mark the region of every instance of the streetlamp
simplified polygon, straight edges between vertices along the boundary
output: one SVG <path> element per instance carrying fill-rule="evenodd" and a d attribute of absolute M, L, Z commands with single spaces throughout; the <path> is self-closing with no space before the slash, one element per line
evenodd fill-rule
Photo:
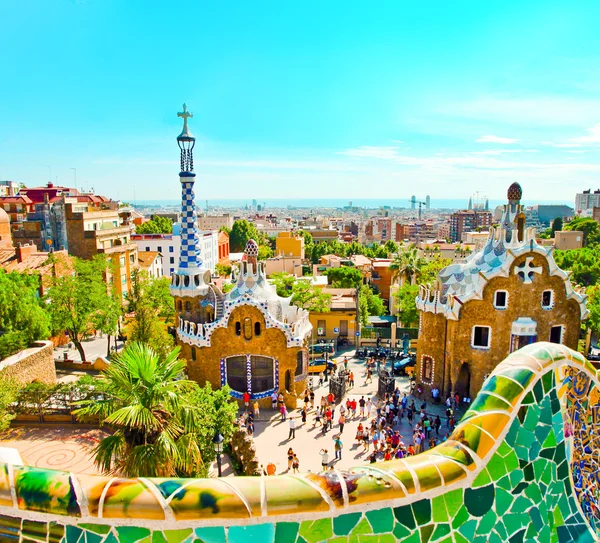
<path fill-rule="evenodd" d="M 217 429 L 214 436 L 212 440 L 216 454 L 218 473 L 218 477 L 222 477 L 221 462 L 221 457 L 224 439 L 224 438 L 220 433 L 218 429 Z"/>

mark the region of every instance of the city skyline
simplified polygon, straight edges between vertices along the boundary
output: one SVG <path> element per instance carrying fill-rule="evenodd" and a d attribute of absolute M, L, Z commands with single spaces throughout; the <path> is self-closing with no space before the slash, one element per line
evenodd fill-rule
<path fill-rule="evenodd" d="M 0 177 L 40 186 L 48 181 L 129 199 L 177 199 L 178 154 L 174 141 L 181 127 L 176 114 L 185 100 L 194 116 L 189 125 L 197 140 L 198 199 L 238 198 L 281 199 L 308 195 L 327 199 L 408 198 L 414 192 L 440 199 L 465 198 L 479 190 L 493 200 L 502 200 L 506 185 L 519 180 L 528 198 L 572 202 L 574 193 L 596 187 L 600 166 L 600 77 L 593 70 L 600 48 L 594 25 L 600 8 L 586 1 L 576 11 L 557 2 L 507 3 L 497 7 L 466 3 L 459 8 L 441 4 L 434 9 L 382 3 L 375 9 L 344 4 L 281 6 L 235 4 L 229 11 L 203 5 L 186 5 L 186 11 L 152 2 L 142 11 L 119 2 L 34 2 L 25 9 L 14 4 L 0 7 L 2 19 L 14 21 L 0 39 L 3 49 L 12 53 L 3 62 L 6 80 L 0 105 L 3 127 L 0 137 Z M 23 26 L 29 27 L 26 44 L 22 39 Z"/>

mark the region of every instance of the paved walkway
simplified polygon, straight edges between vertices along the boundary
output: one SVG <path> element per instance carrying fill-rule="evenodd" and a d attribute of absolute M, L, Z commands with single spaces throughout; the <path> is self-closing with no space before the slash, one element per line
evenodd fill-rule
<path fill-rule="evenodd" d="M 11 447 L 18 450 L 24 463 L 31 466 L 76 472 L 86 474 L 100 474 L 94 464 L 90 451 L 107 433 L 101 429 L 78 426 L 58 426 L 46 425 L 41 427 L 25 426 L 14 427 L 0 434 L 0 446 Z"/>
<path fill-rule="evenodd" d="M 300 417 L 300 409 L 291 413 L 297 417 L 298 425 L 294 439 L 289 440 L 289 423 L 280 421 L 280 415 L 271 410 L 261 410 L 261 417 L 255 423 L 254 441 L 256 446 L 259 462 L 265 465 L 272 461 L 277 467 L 277 473 L 287 472 L 287 451 L 290 446 L 297 455 L 300 462 L 300 471 L 321 471 L 321 457 L 319 453 L 321 449 L 327 449 L 331 460 L 335 459 L 333 438 L 340 432 L 337 422 L 339 418 L 339 404 L 335 412 L 333 429 L 324 434 L 319 426 L 313 427 L 315 409 L 309 412 L 306 424 L 302 425 Z M 343 443 L 342 460 L 330 464 L 344 469 L 366 463 L 368 454 L 363 451 L 363 446 L 356 443 L 355 438 L 359 422 L 370 423 L 370 418 L 357 419 L 347 419 L 341 438 Z M 376 398 L 377 386 L 377 377 L 372 378 L 374 382 L 364 385 L 366 361 L 349 358 L 349 368 L 355 374 L 355 386 L 346 397 L 358 399 L 362 396 L 366 398 Z M 442 417 L 441 437 L 449 431 L 446 422 L 444 405 L 433 406 L 428 402 L 427 412 Z M 397 428 L 404 437 L 403 441 L 408 446 L 412 441 L 412 427 L 405 417 Z M 401 391 L 409 393 L 409 381 L 407 377 L 396 377 L 396 383 Z M 321 397 L 329 392 L 325 383 L 323 387 L 315 387 L 315 404 L 319 406 Z M 415 397 L 415 404 L 418 410 L 423 401 Z M 347 355 L 352 355 L 355 351 L 350 351 Z M 340 362 L 343 357 L 336 357 Z"/>

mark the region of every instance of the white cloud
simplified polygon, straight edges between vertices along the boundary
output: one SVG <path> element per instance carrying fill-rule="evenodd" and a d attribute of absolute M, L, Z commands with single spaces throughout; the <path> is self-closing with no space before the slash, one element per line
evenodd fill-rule
<path fill-rule="evenodd" d="M 492 156 L 510 153 L 536 153 L 539 151 L 535 149 L 491 149 L 493 150 L 475 151 L 470 154 L 477 155 L 488 155 Z"/>
<path fill-rule="evenodd" d="M 588 129 L 587 128 L 588 135 L 577 138 L 573 138 L 569 140 L 570 142 L 587 144 L 592 143 L 600 143 L 600 122 L 593 127 Z"/>
<path fill-rule="evenodd" d="M 481 143 L 489 143 L 506 144 L 510 144 L 515 143 L 519 140 L 513 138 L 509 138 L 492 135 L 485 135 L 476 140 L 476 142 Z"/>

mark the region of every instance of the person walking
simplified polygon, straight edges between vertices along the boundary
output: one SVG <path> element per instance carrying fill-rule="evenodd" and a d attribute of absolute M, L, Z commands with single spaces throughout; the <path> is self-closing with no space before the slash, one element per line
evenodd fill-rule
<path fill-rule="evenodd" d="M 329 466 L 329 454 L 327 449 L 321 449 L 320 453 L 322 470 L 327 470 Z"/>
<path fill-rule="evenodd" d="M 287 418 L 287 409 L 284 403 L 283 402 L 280 406 L 281 420 L 281 422 L 285 422 Z"/>
<path fill-rule="evenodd" d="M 367 383 L 372 383 L 372 372 L 371 368 L 368 368 L 367 370 L 367 374 L 364 385 L 369 384 Z"/>
<path fill-rule="evenodd" d="M 321 421 L 321 415 L 320 410 L 316 410 L 313 425 L 313 429 L 318 424 L 322 426 L 323 426 L 322 422 Z"/>
<path fill-rule="evenodd" d="M 313 389 L 311 387 L 309 395 L 310 397 L 310 407 L 313 408 L 314 408 L 315 397 L 315 393 Z"/>
<path fill-rule="evenodd" d="M 353 388 L 354 386 L 354 374 L 351 370 L 348 377 L 349 387 L 349 388 Z"/>
<path fill-rule="evenodd" d="M 299 460 L 296 454 L 294 452 L 292 463 L 292 467 L 293 473 L 298 473 L 299 471 Z"/>
<path fill-rule="evenodd" d="M 303 424 L 305 424 L 307 420 L 307 416 L 308 408 L 306 404 L 305 405 L 302 410 L 301 415 L 301 419 Z"/>
<path fill-rule="evenodd" d="M 276 392 L 275 390 L 271 396 L 271 400 L 272 408 L 274 411 L 277 407 L 277 402 L 278 396 Z"/>
<path fill-rule="evenodd" d="M 343 433 L 344 427 L 346 420 L 345 414 L 343 412 L 338 419 L 339 428 L 340 428 L 339 432 L 340 434 Z"/>
<path fill-rule="evenodd" d="M 287 452 L 287 462 L 288 460 L 287 471 L 288 471 L 292 468 L 293 458 L 295 454 L 292 448 L 290 447 Z"/>
<path fill-rule="evenodd" d="M 439 435 L 439 430 L 441 426 L 441 420 L 439 416 L 440 415 L 437 415 L 433 423 L 433 426 L 436 432 L 436 435 L 440 436 Z"/>
<path fill-rule="evenodd" d="M 343 444 L 341 440 L 340 435 L 334 436 L 335 461 L 343 459 L 342 458 L 342 454 Z"/>
<path fill-rule="evenodd" d="M 288 440 L 293 439 L 295 438 L 296 422 L 295 417 L 293 416 L 289 418 L 289 431 Z"/>
<path fill-rule="evenodd" d="M 366 402 L 363 395 L 360 399 L 358 402 L 360 414 L 361 419 L 362 418 L 364 418 L 365 414 L 365 406 Z"/>
<path fill-rule="evenodd" d="M 364 415 L 368 418 L 370 415 L 372 406 L 372 402 L 370 398 L 366 400 L 365 411 L 366 415 Z"/>
<path fill-rule="evenodd" d="M 259 405 L 258 401 L 256 399 L 253 404 L 253 409 L 254 415 L 257 419 L 258 418 L 260 414 Z"/>
<path fill-rule="evenodd" d="M 245 391 L 243 395 L 243 399 L 246 410 L 248 410 L 249 406 L 250 399 L 250 395 L 248 391 Z"/>
<path fill-rule="evenodd" d="M 324 379 L 324 374 L 323 372 L 319 372 L 319 376 L 318 385 L 319 387 L 323 385 Z"/>

